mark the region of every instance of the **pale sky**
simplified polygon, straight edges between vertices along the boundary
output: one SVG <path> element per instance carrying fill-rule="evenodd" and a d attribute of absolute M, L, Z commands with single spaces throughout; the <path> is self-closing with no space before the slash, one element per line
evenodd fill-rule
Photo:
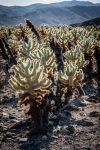
<path fill-rule="evenodd" d="M 24 6 L 36 3 L 45 3 L 45 4 L 57 2 L 66 1 L 71 1 L 69 0 L 0 0 L 0 5 L 13 6 L 13 5 Z M 77 0 L 80 1 L 89 1 L 95 3 L 100 3 L 100 0 Z"/>

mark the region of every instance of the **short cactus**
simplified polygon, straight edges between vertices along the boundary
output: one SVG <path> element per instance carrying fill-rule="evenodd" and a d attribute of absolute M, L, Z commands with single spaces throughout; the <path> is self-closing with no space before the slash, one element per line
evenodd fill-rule
<path fill-rule="evenodd" d="M 30 40 L 29 42 L 28 40 L 28 43 L 23 42 L 23 44 L 19 47 L 18 52 L 21 57 L 25 57 L 26 58 L 30 57 L 31 51 L 33 52 L 35 49 L 39 44 L 34 40 Z"/>
<path fill-rule="evenodd" d="M 71 86 L 75 86 L 77 81 L 81 81 L 82 80 L 84 76 L 83 77 L 83 73 L 81 69 L 78 71 L 78 68 L 76 64 L 71 62 L 68 66 L 64 68 L 64 73 L 61 71 L 60 70 L 59 76 L 59 80 L 64 84 Z"/>
<path fill-rule="evenodd" d="M 58 77 L 61 82 L 65 85 L 67 86 L 67 93 L 65 93 L 65 97 L 68 101 L 68 96 L 69 98 L 72 94 L 72 88 L 78 88 L 79 90 L 79 94 L 82 95 L 83 94 L 84 95 L 85 94 L 82 88 L 81 87 L 81 83 L 84 78 L 84 74 L 82 70 L 83 69 L 78 69 L 78 66 L 74 63 L 71 62 L 68 66 L 64 68 L 64 72 L 60 71 L 59 76 Z"/>
<path fill-rule="evenodd" d="M 53 52 L 50 48 L 40 48 L 42 49 L 38 49 L 30 56 L 34 59 L 38 59 L 41 60 L 41 63 L 44 67 L 44 72 L 48 73 L 48 70 L 51 69 L 53 70 L 56 65 L 55 58 L 55 56 Z"/>
<path fill-rule="evenodd" d="M 87 59 L 86 61 L 83 54 L 81 58 L 80 58 L 75 62 L 78 67 L 79 68 L 83 68 L 89 64 L 89 61 Z"/>
<path fill-rule="evenodd" d="M 43 70 L 44 72 L 44 67 L 40 65 L 40 61 L 32 61 L 29 59 L 26 60 L 22 58 L 15 67 L 15 64 L 12 68 L 15 73 L 15 76 L 11 76 L 10 80 L 9 81 L 9 82 L 15 90 L 22 90 L 29 93 L 33 95 L 38 93 L 41 94 L 45 94 L 50 92 L 47 90 L 46 89 L 51 85 L 51 81 L 47 78 L 47 74 L 44 73 Z"/>
<path fill-rule="evenodd" d="M 63 54 L 66 59 L 65 60 L 65 65 L 67 66 L 70 62 L 74 62 L 78 67 L 78 68 L 82 68 L 86 66 L 89 62 L 88 60 L 85 60 L 84 55 L 81 50 L 81 47 L 79 45 L 75 45 L 75 47 L 72 47 L 70 51 L 68 51 Z"/>
<path fill-rule="evenodd" d="M 71 50 L 66 52 L 63 54 L 65 58 L 69 60 L 74 62 L 80 58 L 81 58 L 82 54 L 82 53 L 79 46 L 75 45 L 77 46 L 71 48 Z"/>
<path fill-rule="evenodd" d="M 81 47 L 81 49 L 86 55 L 91 56 L 94 54 L 94 49 L 96 45 L 95 41 L 93 37 L 87 37 L 89 38 L 83 37 L 83 39 L 78 41 L 78 43 Z"/>

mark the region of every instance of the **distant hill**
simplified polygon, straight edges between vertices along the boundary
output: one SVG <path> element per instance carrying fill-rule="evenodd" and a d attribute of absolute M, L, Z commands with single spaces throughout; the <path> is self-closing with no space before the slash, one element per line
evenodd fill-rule
<path fill-rule="evenodd" d="M 34 10 L 41 8 L 48 7 L 52 7 L 50 6 L 55 7 L 67 7 L 80 6 L 100 6 L 100 3 L 95 4 L 91 2 L 87 1 L 62 1 L 64 2 L 59 2 L 47 4 L 36 3 L 36 4 L 31 5 L 24 7 L 31 11 Z"/>
<path fill-rule="evenodd" d="M 66 7 L 79 6 L 95 6 L 95 4 L 91 2 L 87 1 L 62 1 L 64 2 L 53 3 L 49 4 L 52 6 L 56 6 L 59 7 L 57 6 L 62 7 L 68 6 Z"/>
<path fill-rule="evenodd" d="M 24 14 L 24 18 L 29 18 L 34 24 L 39 25 L 42 23 L 45 23 L 51 25 L 55 25 L 53 26 L 60 24 L 66 24 L 70 25 L 68 24 L 79 23 L 96 17 L 99 17 L 100 13 L 100 7 L 93 7 L 95 6 L 91 7 L 79 6 L 75 6 L 73 7 L 54 7 L 44 8 L 38 9 L 32 12 L 28 13 L 25 16 Z"/>
<path fill-rule="evenodd" d="M 95 25 L 93 26 L 97 25 L 95 26 L 100 26 L 100 17 L 99 17 L 92 19 L 81 23 L 75 24 L 70 25 L 72 26 L 78 26 L 76 25 L 83 26 L 88 26 Z"/>
<path fill-rule="evenodd" d="M 0 25 L 15 25 L 20 23 L 24 23 L 24 19 L 27 18 L 31 20 L 35 25 L 39 25 L 42 23 L 44 23 L 55 26 L 55 25 L 62 24 L 69 24 L 67 25 L 79 23 L 98 17 L 100 17 L 100 4 L 94 4 L 90 2 L 86 1 L 63 1 L 63 2 L 47 4 L 42 4 L 40 3 L 34 4 L 27 6 L 11 6 L 9 7 L 0 5 Z"/>

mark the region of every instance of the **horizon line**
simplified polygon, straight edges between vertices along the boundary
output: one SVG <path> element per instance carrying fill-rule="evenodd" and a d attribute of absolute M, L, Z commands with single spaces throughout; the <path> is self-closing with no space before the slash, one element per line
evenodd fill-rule
<path fill-rule="evenodd" d="M 26 5 L 4 5 L 0 4 L 0 6 L 5 6 L 9 7 L 14 6 L 23 6 L 23 7 L 37 4 L 46 4 L 47 5 L 56 3 L 67 2 L 75 1 L 74 2 L 79 0 L 70 0 L 68 1 L 64 0 L 60 2 L 45 3 L 34 3 Z M 78 2 L 89 2 L 93 4 L 99 4 L 97 1 L 96 3 L 86 0 L 88 1 L 82 1 L 84 0 Z"/>

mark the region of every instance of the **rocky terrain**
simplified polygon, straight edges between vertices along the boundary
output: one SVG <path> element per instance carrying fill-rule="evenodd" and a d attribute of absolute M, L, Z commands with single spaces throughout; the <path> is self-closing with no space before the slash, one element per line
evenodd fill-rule
<path fill-rule="evenodd" d="M 18 105 L 18 96 L 16 92 L 11 88 L 9 84 L 5 82 L 5 79 L 3 82 L 4 86 L 0 87 L 0 149 L 3 150 L 14 150 L 12 149 L 21 150 L 99 150 L 100 148 L 100 94 L 100 87 L 99 87 L 92 85 L 92 86 L 88 84 L 89 83 L 84 84 L 84 89 L 88 98 L 86 96 L 86 101 L 82 99 L 78 99 L 78 100 L 73 97 L 72 102 L 63 106 L 57 111 L 54 110 L 56 109 L 51 110 L 49 123 L 49 127 L 48 127 L 47 131 L 43 130 L 39 131 L 35 129 L 34 130 L 33 124 L 30 117 L 24 115 L 24 112 L 23 108 Z M 0 74 L 0 79 L 4 79 L 3 78 Z M 5 73 L 4 76 L 6 77 Z"/>

